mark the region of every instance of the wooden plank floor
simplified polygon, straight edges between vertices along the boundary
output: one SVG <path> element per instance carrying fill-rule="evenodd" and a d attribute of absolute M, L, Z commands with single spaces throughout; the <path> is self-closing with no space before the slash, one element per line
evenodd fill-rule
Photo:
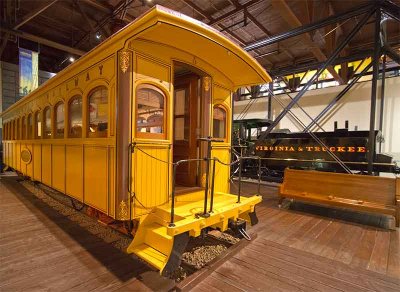
<path fill-rule="evenodd" d="M 252 232 L 257 233 L 257 238 L 224 263 L 193 289 L 195 291 L 338 291 L 400 291 L 400 235 L 399 230 L 390 230 L 385 227 L 392 225 L 388 218 L 313 206 L 297 203 L 293 204 L 289 209 L 277 209 L 277 188 L 263 186 L 263 194 L 264 200 L 257 210 L 260 223 L 252 228 Z M 255 189 L 254 185 L 245 184 L 242 188 L 250 194 Z"/>
<path fill-rule="evenodd" d="M 11 177 L 0 177 L 0 291 L 120 291 L 148 291 L 163 290 L 174 283 L 161 277 L 158 273 L 139 260 L 130 255 L 126 254 L 94 235 L 45 204 Z"/>
<path fill-rule="evenodd" d="M 275 291 L 279 290 L 292 291 L 365 291 L 400 291 L 400 251 L 399 230 L 384 229 L 390 222 L 383 217 L 346 212 L 294 203 L 291 209 L 277 209 L 276 188 L 263 186 L 264 203 L 256 209 L 261 222 L 251 230 L 258 234 L 257 238 L 224 263 L 193 289 L 197 291 Z M 127 255 L 94 235 L 45 204 L 12 178 L 0 178 L 0 291 L 160 291 L 174 285 L 161 277 L 156 272 L 134 257 Z M 251 193 L 255 186 L 245 184 L 242 188 L 244 192 Z"/>

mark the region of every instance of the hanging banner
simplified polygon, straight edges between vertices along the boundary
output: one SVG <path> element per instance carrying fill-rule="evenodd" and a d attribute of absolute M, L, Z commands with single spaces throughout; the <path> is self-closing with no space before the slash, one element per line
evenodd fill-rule
<path fill-rule="evenodd" d="M 38 87 L 38 53 L 30 50 L 19 48 L 19 68 L 20 76 L 19 91 L 20 97 L 27 95 Z"/>

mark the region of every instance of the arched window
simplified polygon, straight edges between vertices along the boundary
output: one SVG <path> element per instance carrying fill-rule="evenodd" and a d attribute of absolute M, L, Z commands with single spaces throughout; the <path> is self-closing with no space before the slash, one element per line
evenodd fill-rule
<path fill-rule="evenodd" d="M 226 137 L 226 117 L 227 117 L 225 108 L 219 105 L 215 105 L 217 106 L 214 106 L 213 115 L 213 137 L 216 138 L 221 138 L 225 139 Z"/>
<path fill-rule="evenodd" d="M 33 129 L 32 114 L 29 114 L 27 120 L 27 139 L 32 139 Z"/>
<path fill-rule="evenodd" d="M 82 136 L 82 97 L 78 95 L 72 97 L 69 103 L 69 121 L 68 132 L 69 130 L 68 136 L 72 138 L 81 138 Z"/>
<path fill-rule="evenodd" d="M 106 86 L 99 86 L 92 90 L 88 98 L 88 122 L 89 120 L 88 127 L 88 137 L 107 137 L 108 121 L 108 94 Z"/>
<path fill-rule="evenodd" d="M 22 140 L 26 139 L 26 121 L 25 117 L 22 117 L 21 120 L 22 125 L 21 127 L 22 129 L 21 134 L 21 138 Z"/>
<path fill-rule="evenodd" d="M 166 107 L 166 97 L 164 93 L 159 89 L 156 86 L 145 84 L 138 86 L 136 94 L 136 126 L 137 132 L 136 136 L 144 138 L 151 138 L 166 139 L 166 123 L 165 119 L 166 115 L 165 113 Z"/>
<path fill-rule="evenodd" d="M 64 138 L 64 104 L 65 103 L 61 102 L 55 105 L 55 138 Z"/>
<path fill-rule="evenodd" d="M 35 135 L 35 139 L 39 139 L 42 138 L 42 116 L 40 111 L 37 111 L 35 114 L 35 122 L 34 120 L 35 127 L 35 131 L 34 129 Z"/>
<path fill-rule="evenodd" d="M 46 107 L 43 112 L 44 123 L 43 126 L 43 137 L 44 139 L 48 139 L 51 138 L 52 134 L 51 125 L 51 109 L 50 107 Z"/>

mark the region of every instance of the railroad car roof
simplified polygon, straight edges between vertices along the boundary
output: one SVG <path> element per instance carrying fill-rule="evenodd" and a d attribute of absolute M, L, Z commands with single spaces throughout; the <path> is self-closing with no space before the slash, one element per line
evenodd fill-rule
<path fill-rule="evenodd" d="M 122 29 L 111 36 L 102 43 L 87 53 L 78 60 L 60 72 L 44 84 L 50 89 L 71 78 L 76 74 L 76 70 L 79 66 L 83 66 L 87 68 L 98 62 L 101 56 L 104 55 L 106 50 L 118 50 L 122 49 L 126 41 L 134 38 L 147 40 L 170 46 L 188 52 L 198 58 L 204 60 L 222 72 L 232 83 L 233 87 L 237 88 L 243 86 L 260 84 L 270 82 L 271 78 L 262 66 L 251 56 L 238 45 L 231 41 L 218 31 L 203 23 L 181 13 L 156 5 L 149 11 Z M 46 93 L 42 91 L 43 85 L 20 100 L 2 113 L 2 116 L 11 111 L 19 105 Z"/>

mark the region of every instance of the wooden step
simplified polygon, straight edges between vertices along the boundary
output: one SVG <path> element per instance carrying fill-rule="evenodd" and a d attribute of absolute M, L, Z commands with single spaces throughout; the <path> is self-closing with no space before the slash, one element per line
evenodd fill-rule
<path fill-rule="evenodd" d="M 154 222 L 150 224 L 145 226 L 146 234 L 144 239 L 144 243 L 152 247 L 157 250 L 166 255 L 169 255 L 171 251 L 173 242 L 173 237 L 168 235 L 167 232 L 167 227 L 161 225 Z"/>
<path fill-rule="evenodd" d="M 168 258 L 166 255 L 155 249 L 144 243 L 139 245 L 133 249 L 133 253 L 145 261 L 150 264 L 158 270 L 162 270 Z"/>

